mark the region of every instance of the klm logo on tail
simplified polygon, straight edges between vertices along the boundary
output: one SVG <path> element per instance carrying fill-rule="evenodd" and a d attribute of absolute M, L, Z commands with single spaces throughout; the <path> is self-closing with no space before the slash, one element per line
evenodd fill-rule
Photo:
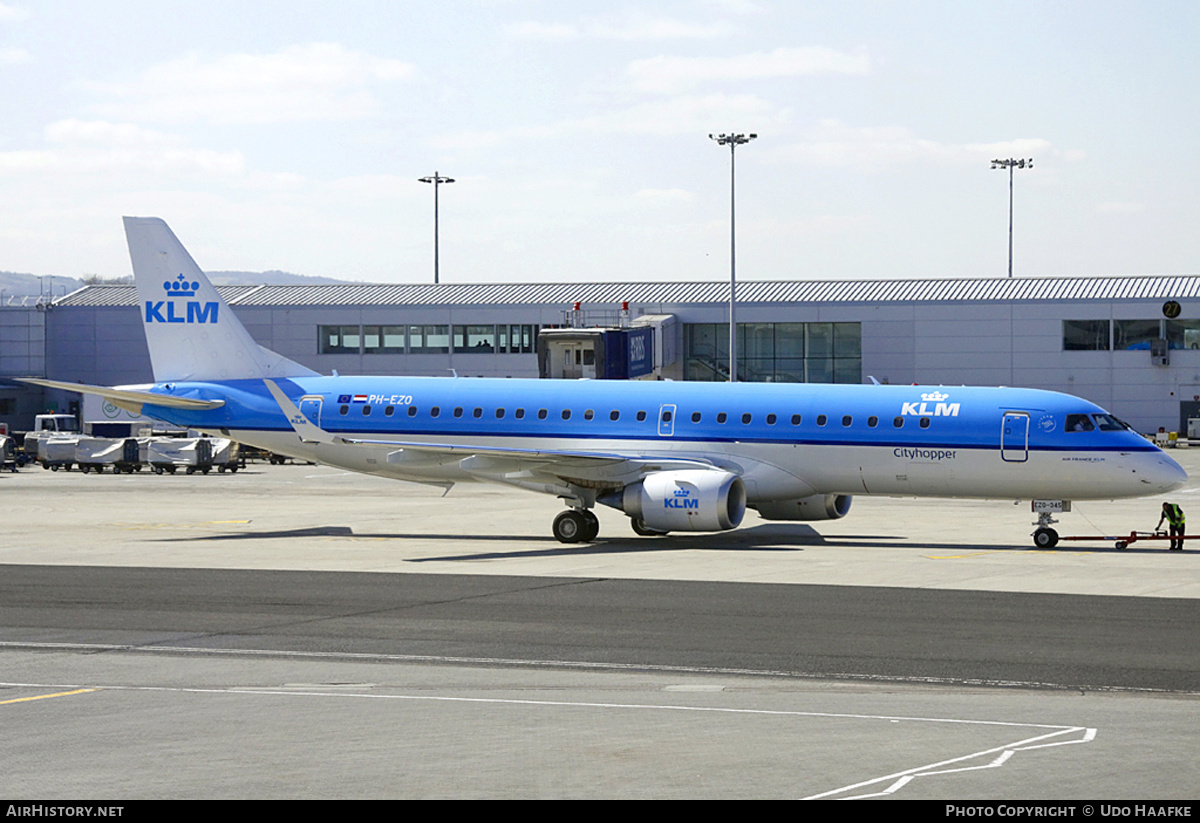
<path fill-rule="evenodd" d="M 160 301 L 145 301 L 145 323 L 217 323 L 219 302 L 214 301 L 202 302 L 195 300 L 189 300 L 180 304 L 179 298 L 194 297 L 199 289 L 199 282 L 190 281 L 181 273 L 175 281 L 165 281 L 163 287 L 169 299 Z"/>

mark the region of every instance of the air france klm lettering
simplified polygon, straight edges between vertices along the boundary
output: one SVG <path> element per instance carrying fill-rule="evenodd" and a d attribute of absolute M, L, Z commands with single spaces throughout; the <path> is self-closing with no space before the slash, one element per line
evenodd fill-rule
<path fill-rule="evenodd" d="M 1179 487 L 1187 476 L 1174 461 L 1095 404 L 1070 395 L 1030 389 L 967 387 L 485 379 L 449 377 L 323 376 L 256 343 L 162 220 L 126 217 L 125 226 L 155 380 L 154 385 L 110 388 L 31 379 L 41 385 L 99 395 L 124 408 L 304 460 L 447 488 L 462 482 L 492 482 L 557 496 L 568 506 L 554 521 L 553 532 L 563 542 L 593 541 L 598 536 L 597 504 L 624 511 L 638 535 L 733 529 L 749 507 L 768 520 L 821 520 L 846 516 L 853 494 L 1054 500 L 1115 498 L 1157 494 Z M 1038 529 L 1051 545 L 1057 538 L 1050 529 Z"/>

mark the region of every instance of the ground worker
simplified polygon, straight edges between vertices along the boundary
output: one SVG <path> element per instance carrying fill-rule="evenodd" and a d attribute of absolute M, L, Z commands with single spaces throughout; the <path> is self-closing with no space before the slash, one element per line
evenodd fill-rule
<path fill-rule="evenodd" d="M 1171 537 L 1170 550 L 1183 550 L 1183 538 L 1185 530 L 1185 516 L 1180 506 L 1174 503 L 1164 502 L 1162 506 L 1162 514 L 1155 530 L 1160 530 L 1165 519 L 1169 523 Z"/>

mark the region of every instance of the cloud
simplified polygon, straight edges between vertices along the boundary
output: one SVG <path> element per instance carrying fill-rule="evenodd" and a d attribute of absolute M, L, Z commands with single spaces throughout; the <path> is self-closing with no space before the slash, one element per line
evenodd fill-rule
<path fill-rule="evenodd" d="M 590 39 L 620 41 L 642 41 L 672 39 L 712 39 L 732 35 L 736 30 L 732 25 L 723 21 L 701 23 L 652 15 L 642 12 L 634 11 L 619 17 L 587 18 L 577 23 L 546 23 L 527 21 L 505 26 L 505 32 L 512 38 L 526 40 L 559 41 Z"/>
<path fill-rule="evenodd" d="M 798 76 L 837 75 L 867 75 L 872 64 L 865 50 L 849 53 L 823 47 L 802 47 L 798 48 L 782 48 L 769 52 L 759 52 L 731 57 L 676 57 L 662 56 L 634 61 L 626 68 L 626 75 L 637 90 L 656 93 L 675 93 L 715 81 L 738 81 Z"/>
<path fill-rule="evenodd" d="M 0 48 L 0 65 L 10 65 L 29 61 L 31 58 L 29 52 L 24 49 L 12 47 Z"/>
<path fill-rule="evenodd" d="M 373 83 L 400 81 L 412 75 L 413 66 L 398 60 L 374 57 L 331 42 L 292 46 L 270 55 L 230 54 L 207 60 L 194 53 L 146 70 L 138 79 L 127 83 L 92 84 L 94 89 L 116 98 L 116 102 L 93 106 L 96 113 L 120 119 L 158 122 L 271 123 L 354 119 L 374 115 L 380 106 L 366 88 Z"/>
<path fill-rule="evenodd" d="M 27 19 L 31 15 L 24 9 L 0 2 L 0 22 L 13 22 Z"/>
<path fill-rule="evenodd" d="M 0 152 L 0 174 L 61 174 L 73 177 L 116 174 L 124 181 L 143 176 L 150 178 L 166 175 L 201 176 L 207 179 L 216 176 L 227 178 L 244 175 L 246 162 L 240 152 L 222 152 L 191 148 L 178 136 L 145 129 L 136 125 L 68 119 L 53 123 L 45 128 L 45 137 L 51 149 Z"/>
<path fill-rule="evenodd" d="M 803 139 L 779 150 L 778 157 L 817 166 L 852 168 L 871 171 L 918 163 L 977 163 L 997 157 L 1063 156 L 1048 140 L 1033 138 L 986 144 L 962 144 L 946 143 L 921 137 L 905 127 L 892 125 L 864 127 L 854 127 L 837 120 L 825 119 L 810 129 Z"/>
<path fill-rule="evenodd" d="M 464 132 L 430 141 L 438 149 L 470 150 L 490 147 L 502 142 L 516 140 L 550 139 L 579 134 L 635 134 L 665 136 L 681 134 L 694 136 L 727 129 L 730 122 L 749 123 L 748 130 L 783 124 L 790 118 L 790 111 L 754 95 L 686 95 L 637 105 L 590 116 L 559 121 L 545 125 L 517 127 L 500 131 Z"/>

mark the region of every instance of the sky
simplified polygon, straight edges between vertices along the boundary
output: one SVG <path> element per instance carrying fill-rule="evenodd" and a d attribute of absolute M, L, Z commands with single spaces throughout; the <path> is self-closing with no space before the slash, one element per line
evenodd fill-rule
<path fill-rule="evenodd" d="M 730 152 L 708 134 L 757 134 L 735 152 L 738 281 L 1006 276 L 1008 261 L 1009 172 L 990 168 L 992 159 L 1033 158 L 1034 166 L 1014 172 L 1014 276 L 1193 274 L 1200 268 L 1200 111 L 1193 88 L 1200 77 L 1200 4 L 1191 0 L 1117 1 L 695 0 L 633 3 L 517 0 L 147 1 L 0 0 L 0 270 L 47 275 L 119 277 L 130 273 L 120 216 L 162 216 L 205 270 L 269 270 L 373 282 L 430 282 L 433 269 L 433 186 L 417 181 L 436 172 L 456 180 L 439 187 L 440 275 L 442 283 L 727 280 L 730 266 Z"/>

